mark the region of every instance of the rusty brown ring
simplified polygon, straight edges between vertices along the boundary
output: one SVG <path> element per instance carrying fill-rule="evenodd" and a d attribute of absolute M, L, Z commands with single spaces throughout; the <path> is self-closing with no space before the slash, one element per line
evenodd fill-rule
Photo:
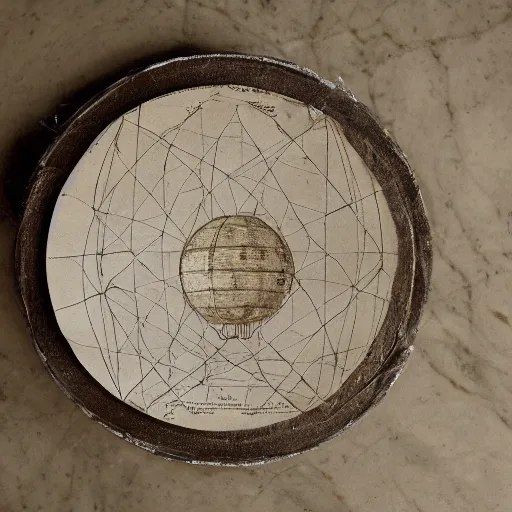
<path fill-rule="evenodd" d="M 338 434 L 358 420 L 385 395 L 405 365 L 427 295 L 431 272 L 432 256 L 430 229 L 418 187 L 404 154 L 368 110 L 340 83 L 336 85 L 320 78 L 310 71 L 281 60 L 237 54 L 218 54 L 178 58 L 145 68 L 117 82 L 85 105 L 67 122 L 62 133 L 50 147 L 35 170 L 18 235 L 16 251 L 16 271 L 20 291 L 35 345 L 46 367 L 63 391 L 91 417 L 119 436 L 136 445 L 167 458 L 198 463 L 229 465 L 257 464 L 293 455 L 312 448 Z M 170 92 L 193 87 L 222 84 L 236 84 L 272 91 L 313 106 L 339 122 L 348 140 L 375 176 L 382 188 L 394 220 L 398 238 L 398 263 L 387 316 L 366 357 L 341 387 L 323 404 L 294 418 L 260 428 L 236 431 L 206 431 L 184 428 L 159 420 L 131 407 L 111 394 L 84 369 L 59 329 L 50 300 L 46 276 L 46 243 L 50 221 L 57 198 L 66 180 L 79 160 L 98 135 L 115 119 L 144 102 Z"/>

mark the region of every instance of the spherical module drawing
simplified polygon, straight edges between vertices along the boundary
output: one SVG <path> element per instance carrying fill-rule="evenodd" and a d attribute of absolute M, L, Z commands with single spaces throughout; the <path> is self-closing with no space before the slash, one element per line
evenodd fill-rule
<path fill-rule="evenodd" d="M 186 243 L 181 256 L 180 265 L 180 275 L 183 291 L 191 307 L 215 328 L 221 338 L 249 338 L 260 325 L 279 310 L 291 289 L 294 273 L 294 266 L 292 254 L 284 238 L 262 220 L 256 217 L 247 215 L 236 215 L 215 218 L 197 230 Z"/>

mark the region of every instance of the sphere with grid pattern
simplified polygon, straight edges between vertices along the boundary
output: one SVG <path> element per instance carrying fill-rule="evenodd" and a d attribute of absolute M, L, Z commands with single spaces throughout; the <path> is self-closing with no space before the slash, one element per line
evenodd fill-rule
<path fill-rule="evenodd" d="M 292 254 L 284 238 L 267 224 L 257 217 L 248 215 L 236 215 L 215 218 L 197 230 L 188 240 L 183 250 L 180 263 L 180 275 L 183 290 L 190 306 L 218 331 L 220 338 L 249 338 L 260 325 L 280 309 L 291 288 L 294 274 L 294 266 Z"/>

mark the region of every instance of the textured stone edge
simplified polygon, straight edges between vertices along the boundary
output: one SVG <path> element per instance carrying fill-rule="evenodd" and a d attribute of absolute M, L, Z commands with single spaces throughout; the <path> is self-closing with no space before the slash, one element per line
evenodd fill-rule
<path fill-rule="evenodd" d="M 251 465 L 282 459 L 311 449 L 359 422 L 387 393 L 405 366 L 427 296 L 431 273 L 432 253 L 430 230 L 422 199 L 411 169 L 404 154 L 368 111 L 341 82 L 336 84 L 323 79 L 311 71 L 278 59 L 234 54 L 215 54 L 174 59 L 150 66 L 117 82 L 85 105 L 63 126 L 63 132 L 46 152 L 34 174 L 16 245 L 16 271 L 20 292 L 36 347 L 46 367 L 63 391 L 91 417 L 117 435 L 138 446 L 169 459 L 216 465 Z M 338 392 L 314 414 L 309 413 L 266 427 L 244 431 L 212 432 L 185 429 L 151 418 L 118 400 L 105 390 L 101 392 L 74 356 L 69 346 L 63 346 L 63 338 L 49 308 L 45 271 L 41 266 L 41 243 L 45 246 L 46 236 L 44 221 L 53 210 L 54 201 L 71 170 L 65 157 L 63 166 L 59 166 L 59 149 L 84 154 L 72 144 L 66 146 L 66 139 L 80 139 L 83 124 L 102 102 L 114 103 L 123 89 L 129 93 L 133 82 L 152 80 L 154 73 L 168 70 L 169 91 L 188 87 L 182 83 L 173 89 L 173 67 L 184 62 L 192 71 L 212 67 L 221 73 L 223 63 L 235 66 L 250 86 L 258 79 L 247 67 L 256 62 L 260 71 L 269 68 L 269 75 L 280 68 L 289 70 L 288 87 L 296 90 L 291 81 L 305 79 L 318 85 L 311 96 L 311 104 L 339 121 L 349 141 L 374 173 L 382 186 L 396 187 L 399 193 L 391 196 L 390 209 L 399 208 L 399 200 L 408 205 L 405 215 L 410 232 L 410 240 L 399 236 L 399 246 L 412 251 L 411 279 L 408 298 L 387 315 L 401 317 L 394 332 L 385 332 L 388 336 L 376 359 L 381 359 L 378 371 L 367 374 L 363 387 L 343 385 L 340 389 L 350 396 Z M 86 381 L 100 398 L 99 407 L 91 407 L 90 401 L 75 384 Z M 390 166 L 396 166 L 400 172 L 393 182 L 383 186 L 382 177 L 390 172 Z M 113 401 L 129 419 L 121 422 L 108 407 Z M 358 368 L 365 368 L 372 356 L 371 352 Z M 362 119 L 364 127 L 350 128 Z M 331 428 L 319 428 L 325 423 L 334 424 Z M 299 442 L 288 442 L 294 436 L 299 436 Z M 375 171 L 375 166 L 381 170 L 381 180 Z M 177 443 L 167 443 L 165 438 L 174 439 Z M 399 307 L 405 307 L 404 315 L 400 315 Z M 335 94 L 337 101 L 326 101 Z M 138 104 L 148 99 L 137 97 Z M 376 137 L 379 144 L 368 143 Z M 245 445 L 252 445 L 253 449 L 246 450 Z"/>

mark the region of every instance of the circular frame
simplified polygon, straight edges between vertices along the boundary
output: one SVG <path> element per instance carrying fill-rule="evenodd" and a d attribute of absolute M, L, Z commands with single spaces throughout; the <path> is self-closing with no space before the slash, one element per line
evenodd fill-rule
<path fill-rule="evenodd" d="M 382 399 L 402 370 L 408 357 L 427 295 L 431 272 L 432 254 L 430 229 L 419 189 L 404 154 L 370 113 L 341 82 L 335 84 L 321 78 L 311 71 L 282 60 L 238 54 L 214 54 L 173 59 L 146 68 L 119 81 L 90 101 L 65 123 L 63 130 L 44 155 L 33 175 L 16 244 L 16 271 L 19 287 L 35 346 L 48 370 L 61 388 L 86 414 L 126 440 L 163 457 L 195 463 L 230 465 L 258 464 L 290 456 L 310 449 L 342 432 Z M 144 102 L 173 91 L 194 87 L 220 84 L 234 84 L 262 89 L 290 97 L 312 106 L 338 121 L 346 137 L 382 187 L 396 228 L 398 243 L 398 258 L 391 299 L 385 319 L 365 358 L 340 388 L 321 405 L 296 417 L 263 427 L 236 431 L 204 431 L 180 427 L 152 417 L 128 405 L 111 394 L 84 369 L 59 329 L 50 299 L 46 275 L 46 243 L 53 210 L 62 187 L 79 160 L 100 133 L 115 119 Z"/>

